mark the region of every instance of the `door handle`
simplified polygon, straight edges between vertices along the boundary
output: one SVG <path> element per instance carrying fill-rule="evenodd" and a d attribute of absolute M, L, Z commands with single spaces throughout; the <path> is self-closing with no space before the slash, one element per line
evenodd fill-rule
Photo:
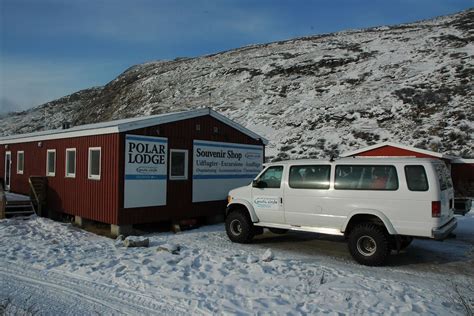
<path fill-rule="evenodd" d="M 280 199 L 280 203 L 283 204 L 283 200 L 281 196 Z"/>

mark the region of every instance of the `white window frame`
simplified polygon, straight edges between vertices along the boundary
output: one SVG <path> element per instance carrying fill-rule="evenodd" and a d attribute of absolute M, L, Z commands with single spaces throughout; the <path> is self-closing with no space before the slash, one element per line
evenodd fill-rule
<path fill-rule="evenodd" d="M 101 147 L 89 147 L 88 152 L 88 179 L 93 180 L 100 180 L 101 178 Z M 91 172 L 91 152 L 94 151 L 99 151 L 99 174 L 97 175 L 92 175 Z"/>
<path fill-rule="evenodd" d="M 65 159 L 65 177 L 68 178 L 75 178 L 76 176 L 77 170 L 76 172 L 77 162 L 76 148 L 67 148 L 65 152 L 66 152 Z M 69 166 L 68 159 L 68 153 L 70 152 L 74 152 L 74 173 L 68 173 Z"/>
<path fill-rule="evenodd" d="M 187 180 L 188 178 L 188 150 L 180 149 L 170 149 L 169 177 L 170 180 Z M 172 159 L 173 155 L 171 155 L 175 152 L 178 152 L 185 153 L 185 162 L 184 160 L 185 165 L 184 172 L 184 176 L 173 176 L 172 173 Z"/>
<path fill-rule="evenodd" d="M 17 174 L 24 174 L 25 157 L 24 151 L 18 151 L 17 154 Z M 23 156 L 23 165 L 21 170 L 20 171 L 19 164 L 19 160 L 20 162 L 19 157 L 21 153 Z"/>
<path fill-rule="evenodd" d="M 57 160 L 56 149 L 49 149 L 47 150 L 46 161 L 46 176 L 53 177 L 55 176 L 56 172 L 56 162 Z M 54 153 L 54 172 L 49 172 L 49 153 L 52 152 Z"/>

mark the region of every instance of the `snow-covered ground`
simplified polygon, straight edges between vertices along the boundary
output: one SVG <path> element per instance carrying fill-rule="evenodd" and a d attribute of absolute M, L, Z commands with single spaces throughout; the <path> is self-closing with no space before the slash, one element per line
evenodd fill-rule
<path fill-rule="evenodd" d="M 378 314 L 391 315 L 405 313 L 412 314 L 463 315 L 474 308 L 474 215 L 472 211 L 464 217 L 458 217 L 457 238 L 439 242 L 428 240 L 416 240 L 405 252 L 391 257 L 389 266 L 376 268 L 360 266 L 352 261 L 342 240 L 309 234 L 292 233 L 282 236 L 266 233 L 248 245 L 233 244 L 228 239 L 222 224 L 204 227 L 178 234 L 166 233 L 150 234 L 150 248 L 125 248 L 116 241 L 81 230 L 70 225 L 36 217 L 0 220 L 0 314 L 95 314 L 164 314 L 168 315 L 185 314 L 332 314 Z M 163 249 L 177 244 L 180 249 L 175 255 Z"/>

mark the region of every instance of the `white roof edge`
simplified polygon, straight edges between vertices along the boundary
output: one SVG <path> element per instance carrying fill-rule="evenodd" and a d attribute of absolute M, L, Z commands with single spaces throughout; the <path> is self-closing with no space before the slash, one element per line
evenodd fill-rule
<path fill-rule="evenodd" d="M 428 155 L 435 157 L 440 158 L 454 159 L 455 157 L 427 150 L 421 149 L 414 147 L 408 146 L 401 144 L 390 142 L 384 142 L 377 144 L 359 149 L 354 151 L 348 152 L 342 154 L 341 157 L 348 157 L 362 153 L 368 151 L 382 147 L 387 146 L 397 147 L 398 148 L 411 151 Z"/>
<path fill-rule="evenodd" d="M 474 159 L 458 158 L 456 158 L 452 160 L 451 163 L 457 164 L 461 164 L 465 163 L 470 164 L 474 164 Z"/>
<path fill-rule="evenodd" d="M 78 137 L 116 133 L 129 131 L 155 125 L 157 125 L 193 118 L 206 115 L 209 115 L 226 124 L 257 140 L 261 140 L 266 145 L 269 141 L 241 125 L 229 119 L 215 111 L 208 108 L 202 108 L 194 110 L 164 114 L 148 117 L 140 117 L 114 121 L 104 122 L 93 124 L 82 125 L 71 129 L 61 129 L 46 131 L 15 135 L 4 137 L 0 137 L 0 145 L 50 140 Z"/>
<path fill-rule="evenodd" d="M 35 133 L 24 134 L 24 136 L 21 134 L 3 138 L 5 139 L 0 138 L 0 145 L 22 143 L 40 141 L 51 140 L 80 137 L 98 135 L 110 134 L 119 132 L 117 126 L 113 126 L 111 127 L 106 127 L 94 129 L 81 130 L 75 131 L 59 130 L 55 133 L 49 133 L 44 135 L 40 134 L 38 135 L 34 135 Z"/>

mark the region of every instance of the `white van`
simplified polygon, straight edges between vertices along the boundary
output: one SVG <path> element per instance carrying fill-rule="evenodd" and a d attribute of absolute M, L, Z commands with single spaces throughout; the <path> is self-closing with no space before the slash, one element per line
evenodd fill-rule
<path fill-rule="evenodd" d="M 248 243 L 255 235 L 263 233 L 263 228 L 268 228 L 275 233 L 283 233 L 292 230 L 345 236 L 348 241 L 349 251 L 357 262 L 367 265 L 380 265 L 384 263 L 391 250 L 400 250 L 408 246 L 414 237 L 429 238 L 443 240 L 455 229 L 457 224 L 453 210 L 454 192 L 448 170 L 442 161 L 435 159 L 405 158 L 346 158 L 334 161 L 312 160 L 284 161 L 268 164 L 250 185 L 235 189 L 229 192 L 225 223 L 227 234 L 233 242 Z"/>

